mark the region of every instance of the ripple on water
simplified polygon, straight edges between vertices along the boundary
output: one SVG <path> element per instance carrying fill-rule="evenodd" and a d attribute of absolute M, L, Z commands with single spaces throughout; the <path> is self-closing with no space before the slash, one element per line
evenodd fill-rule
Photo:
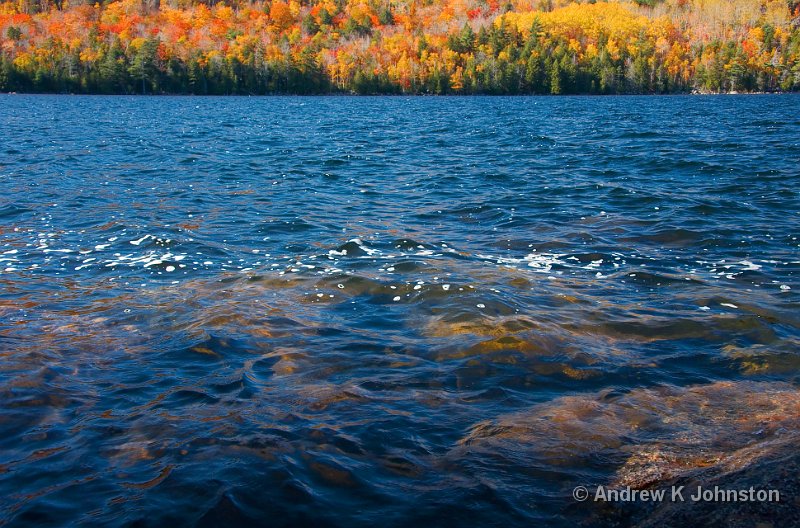
<path fill-rule="evenodd" d="M 550 99 L 502 98 L 138 99 L 112 98 L 5 98 L 0 114 L 13 116 L 1 138 L 3 195 L 0 199 L 0 456 L 1 525 L 241 524 L 330 525 L 563 525 L 648 518 L 648 512 L 582 509 L 568 498 L 576 483 L 659 486 L 706 477 L 724 484 L 732 467 L 746 476 L 794 459 L 786 446 L 795 444 L 798 332 L 797 156 L 790 138 L 797 136 L 796 97 Z M 669 512 L 658 510 L 652 518 L 670 526 Z"/>

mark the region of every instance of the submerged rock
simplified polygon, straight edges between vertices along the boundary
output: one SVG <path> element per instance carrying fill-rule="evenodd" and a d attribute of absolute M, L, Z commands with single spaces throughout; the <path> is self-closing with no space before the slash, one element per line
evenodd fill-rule
<path fill-rule="evenodd" d="M 632 463 L 623 468 L 618 476 L 618 487 L 624 487 L 623 483 L 634 485 L 640 482 L 648 482 L 647 488 L 665 491 L 667 499 L 671 496 L 672 490 L 682 488 L 683 501 L 637 502 L 610 505 L 595 519 L 612 526 L 633 526 L 641 528 L 696 525 L 737 528 L 754 527 L 787 527 L 800 525 L 800 453 L 797 449 L 800 434 L 795 430 L 782 439 L 761 441 L 726 454 L 706 466 L 688 459 L 672 456 L 668 453 L 640 453 Z"/>
<path fill-rule="evenodd" d="M 604 486 L 608 489 L 665 489 L 667 501 L 588 502 L 594 511 L 588 525 L 639 526 L 800 526 L 800 445 L 800 390 L 790 384 L 759 382 L 722 382 L 683 388 L 663 387 L 634 390 L 628 393 L 608 392 L 597 394 L 562 397 L 527 412 L 516 413 L 476 425 L 451 454 L 468 459 L 491 457 L 495 469 L 508 473 L 512 467 L 566 470 L 565 480 L 576 478 L 570 468 L 604 467 L 611 477 L 604 482 L 573 482 L 569 485 Z M 699 486 L 706 490 L 778 490 L 780 501 L 691 501 Z M 670 500 L 671 486 L 684 486 L 684 502 Z"/>

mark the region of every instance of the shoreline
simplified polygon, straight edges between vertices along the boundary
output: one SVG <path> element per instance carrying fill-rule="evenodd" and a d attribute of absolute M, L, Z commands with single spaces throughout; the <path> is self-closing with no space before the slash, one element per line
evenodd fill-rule
<path fill-rule="evenodd" d="M 161 93 L 152 94 L 130 93 L 105 93 L 93 92 L 85 93 L 63 92 L 6 92 L 0 91 L 0 95 L 5 96 L 25 95 L 76 96 L 131 97 L 198 97 L 237 98 L 256 97 L 260 98 L 281 97 L 301 97 L 306 98 L 329 97 L 341 97 L 364 98 L 374 97 L 441 98 L 464 98 L 475 97 L 498 98 L 506 97 L 513 98 L 533 97 L 538 98 L 573 98 L 577 97 L 598 98 L 633 97 L 735 96 L 791 95 L 800 93 L 800 91 L 782 91 L 768 92 L 764 91 L 748 92 L 735 91 L 725 92 L 706 92 L 700 91 L 665 93 L 625 93 L 603 94 L 578 93 L 574 94 L 496 94 L 486 93 L 464 94 L 453 93 L 445 94 L 419 93 L 371 93 L 367 94 L 334 92 L 313 94 L 303 93 L 238 94 Z"/>

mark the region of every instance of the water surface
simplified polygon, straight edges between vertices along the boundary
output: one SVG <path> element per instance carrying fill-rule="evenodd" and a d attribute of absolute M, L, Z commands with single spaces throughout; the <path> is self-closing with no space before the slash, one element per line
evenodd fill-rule
<path fill-rule="evenodd" d="M 238 525 L 252 521 L 277 525 L 370 526 L 574 525 L 593 516 L 592 506 L 572 501 L 573 486 L 610 483 L 643 445 L 682 444 L 723 451 L 752 441 L 749 407 L 756 396 L 763 412 L 784 412 L 797 393 L 800 334 L 800 198 L 800 96 L 552 98 L 168 98 L 0 96 L 0 525 Z"/>

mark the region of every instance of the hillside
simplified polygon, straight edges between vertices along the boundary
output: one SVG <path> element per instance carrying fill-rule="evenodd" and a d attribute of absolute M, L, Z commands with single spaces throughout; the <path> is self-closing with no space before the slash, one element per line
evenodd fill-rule
<path fill-rule="evenodd" d="M 191 0 L 118 0 L 91 5 L 67 0 L 19 0 L 0 4 L 0 91 L 91 93 L 150 93 L 239 94 L 290 93 L 486 93 L 490 94 L 651 93 L 800 90 L 800 6 L 796 0 L 686 0 L 581 3 L 549 0 L 331 0 L 202 3 Z"/>

